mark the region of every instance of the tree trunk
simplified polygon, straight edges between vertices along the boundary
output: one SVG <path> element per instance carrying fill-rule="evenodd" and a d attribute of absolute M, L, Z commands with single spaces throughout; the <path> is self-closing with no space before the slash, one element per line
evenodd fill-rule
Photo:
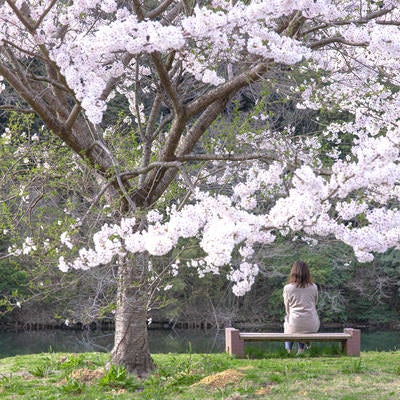
<path fill-rule="evenodd" d="M 135 259 L 125 258 L 120 261 L 118 276 L 118 282 L 117 303 L 115 319 L 115 332 L 114 347 L 111 353 L 113 364 L 124 366 L 128 373 L 136 375 L 140 377 L 145 377 L 154 367 L 150 354 L 149 348 L 147 326 L 147 315 L 148 299 L 146 282 L 143 282 L 143 276 L 146 276 L 147 263 L 148 257 L 144 255 L 138 255 Z"/>

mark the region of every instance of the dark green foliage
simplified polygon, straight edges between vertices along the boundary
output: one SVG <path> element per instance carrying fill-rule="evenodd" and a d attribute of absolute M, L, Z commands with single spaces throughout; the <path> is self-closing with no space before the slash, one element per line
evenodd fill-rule
<path fill-rule="evenodd" d="M 399 250 L 391 250 L 383 254 L 376 254 L 374 262 L 367 264 L 355 264 L 352 269 L 352 279 L 348 283 L 349 290 L 346 293 L 348 307 L 349 319 L 358 321 L 369 324 L 387 324 L 394 323 L 398 318 L 400 307 L 400 299 L 399 295 L 400 281 L 400 270 L 399 266 L 400 254 Z"/>

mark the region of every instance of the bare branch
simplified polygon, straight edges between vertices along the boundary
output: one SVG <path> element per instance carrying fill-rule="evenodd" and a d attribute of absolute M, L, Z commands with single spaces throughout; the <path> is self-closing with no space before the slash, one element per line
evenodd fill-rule
<path fill-rule="evenodd" d="M 180 163 L 179 162 L 178 167 L 181 173 L 183 179 L 186 184 L 191 192 L 195 192 L 196 189 L 194 185 L 191 180 L 189 175 L 182 164 Z"/>
<path fill-rule="evenodd" d="M 83 223 L 90 214 L 94 206 L 99 202 L 101 198 L 105 193 L 111 186 L 114 183 L 111 181 L 109 182 L 107 182 L 100 190 L 97 194 L 96 196 L 91 203 L 89 207 L 86 211 L 85 215 L 82 217 L 80 222 Z"/>
<path fill-rule="evenodd" d="M 119 188 L 123 194 L 125 199 L 128 203 L 130 206 L 132 210 L 136 210 L 136 205 L 132 200 L 128 193 L 122 180 L 120 176 L 118 174 L 116 177 L 118 184 Z"/>
<path fill-rule="evenodd" d="M 148 120 L 148 122 L 146 128 L 146 134 L 145 134 L 147 138 L 151 138 L 153 137 L 154 129 L 157 117 L 159 113 L 161 105 L 161 97 L 160 93 L 156 93 L 156 95 L 154 99 Z"/>
<path fill-rule="evenodd" d="M 54 113 L 50 112 L 47 105 L 41 98 L 37 96 L 37 93 L 31 91 L 21 79 L 21 78 L 8 68 L 0 63 L 0 75 L 3 75 L 10 84 L 32 108 L 43 120 L 47 125 L 51 129 L 59 132 L 61 128 L 59 123 L 55 117 Z"/>
<path fill-rule="evenodd" d="M 198 118 L 178 147 L 176 154 L 181 156 L 190 153 L 197 142 L 202 135 L 221 113 L 230 97 L 226 97 L 216 101 L 205 110 L 203 112 Z M 135 194 L 139 202 L 147 202 L 152 203 L 158 199 L 163 193 L 176 176 L 178 169 L 176 168 L 162 168 L 158 171 L 153 171 L 147 178 L 145 182 Z M 163 161 L 174 161 L 175 157 L 175 153 L 171 153 L 169 159 L 164 158 Z M 175 119 L 174 124 L 178 124 L 180 122 Z M 146 193 L 145 197 L 142 193 Z"/>
<path fill-rule="evenodd" d="M 81 110 L 80 104 L 76 103 L 73 108 L 70 114 L 65 122 L 65 128 L 66 130 L 70 130 L 78 117 L 79 114 Z"/>
<path fill-rule="evenodd" d="M 106 100 L 110 94 L 114 89 L 116 85 L 120 79 L 120 77 L 110 79 L 107 83 L 106 86 L 102 93 L 100 97 L 101 100 Z M 127 54 L 123 56 L 122 61 L 123 66 L 127 66 L 131 61 L 134 57 L 134 56 L 130 54 Z"/>
<path fill-rule="evenodd" d="M 157 117 L 159 113 L 161 105 L 161 95 L 157 92 L 153 102 L 149 117 L 147 124 L 145 133 L 143 135 L 141 131 L 141 134 L 143 143 L 142 160 L 141 165 L 142 167 L 146 166 L 150 162 L 151 154 L 151 146 L 153 141 L 155 137 L 154 134 L 154 130 L 156 122 Z M 146 175 L 144 174 L 140 176 L 140 184 L 141 186 L 144 182 Z"/>
<path fill-rule="evenodd" d="M 313 49 L 316 49 L 334 43 L 339 43 L 354 47 L 363 47 L 368 46 L 369 42 L 352 42 L 345 39 L 342 37 L 338 36 L 336 37 L 331 37 L 325 38 L 315 42 L 311 43 L 309 47 Z"/>
<path fill-rule="evenodd" d="M 13 42 L 11 42 L 5 39 L 2 39 L 3 43 L 7 45 L 16 49 L 22 53 L 26 54 L 31 57 L 36 57 L 40 59 L 41 58 L 40 55 L 37 54 L 27 50 L 19 46 Z"/>
<path fill-rule="evenodd" d="M 112 164 L 107 167 L 108 172 L 111 166 L 116 171 L 118 167 L 118 163 L 109 149 L 106 145 L 103 140 L 97 140 L 92 143 L 90 151 L 89 151 L 92 155 L 92 162 L 95 163 L 100 161 L 99 158 L 104 159 L 106 155 L 110 163 Z M 118 186 L 116 187 L 123 195 L 125 200 L 133 210 L 136 210 L 136 204 L 132 200 L 126 189 L 126 185 L 121 178 L 121 174 L 114 174 L 115 179 L 111 179 L 112 181 L 116 181 Z"/>
<path fill-rule="evenodd" d="M 39 27 L 43 20 L 53 7 L 57 2 L 57 0 L 52 0 L 48 7 L 45 9 L 43 13 L 36 22 L 34 26 L 32 28 L 36 30 Z"/>
<path fill-rule="evenodd" d="M 30 113 L 34 113 L 34 110 L 30 108 L 22 108 L 17 106 L 9 105 L 2 105 L 1 107 L 0 105 L 0 110 L 9 111 L 15 111 L 19 113 L 30 114 Z"/>
<path fill-rule="evenodd" d="M 43 76 L 38 76 L 31 74 L 27 74 L 28 78 L 32 80 L 40 82 L 44 82 L 48 83 L 57 88 L 66 92 L 70 93 L 70 89 L 61 83 L 57 80 L 53 79 Z"/>
<path fill-rule="evenodd" d="M 171 112 L 170 114 L 169 114 L 163 118 L 156 130 L 154 132 L 152 139 L 153 140 L 164 130 L 165 126 L 173 120 L 173 116 Z"/>
<path fill-rule="evenodd" d="M 282 31 L 277 33 L 282 33 L 283 35 L 291 37 L 295 37 L 300 30 L 301 26 L 302 26 L 306 19 L 299 10 L 293 14 L 293 15 Z"/>
<path fill-rule="evenodd" d="M 157 161 L 151 163 L 144 167 L 133 169 L 135 170 L 125 172 L 118 174 L 119 177 L 124 178 L 133 178 L 157 168 L 181 168 L 182 164 L 180 161 Z"/>
<path fill-rule="evenodd" d="M 168 72 L 164 65 L 158 52 L 151 53 L 151 56 L 153 61 L 156 68 L 162 85 L 169 98 L 171 99 L 173 108 L 176 114 L 181 114 L 183 109 L 182 105 L 179 100 L 178 94 L 172 85 Z"/>
<path fill-rule="evenodd" d="M 26 11 L 30 11 L 28 10 L 23 10 L 22 7 L 28 7 L 24 2 L 20 10 L 19 8 L 18 8 L 13 0 L 6 0 L 7 3 L 14 12 L 15 14 L 22 23 L 27 29 L 30 33 L 33 33 L 35 29 L 34 27 L 26 16 Z"/>
<path fill-rule="evenodd" d="M 52 112 L 48 113 L 48 115 L 54 114 L 54 111 L 58 111 L 63 118 L 67 118 L 68 112 L 61 102 L 60 99 L 60 90 L 67 93 L 71 94 L 68 88 L 56 79 L 52 79 L 51 76 L 47 77 L 43 76 L 37 76 L 29 72 L 28 67 L 20 63 L 19 59 L 16 59 L 15 55 L 7 45 L 4 51 L 7 56 L 12 67 L 12 69 L 6 66 L 3 67 L 7 69 L 23 84 L 25 91 L 29 91 L 32 95 L 32 99 L 39 94 L 37 93 L 42 93 L 42 104 L 53 108 Z M 47 87 L 43 86 L 39 87 L 36 83 L 43 82 L 47 83 L 53 87 L 53 89 L 59 89 L 58 95 L 49 98 L 48 93 L 45 93 Z M 53 65 L 51 61 L 44 59 L 44 61 L 47 65 L 49 69 Z M 37 114 L 40 115 L 33 104 L 29 103 Z M 34 92 L 37 95 L 33 95 Z"/>
<path fill-rule="evenodd" d="M 259 159 L 277 160 L 278 158 L 272 153 L 267 154 L 267 153 L 240 154 L 239 154 L 227 153 L 229 154 L 189 154 L 175 157 L 177 161 L 216 161 L 220 160 L 227 161 L 245 161 Z"/>
<path fill-rule="evenodd" d="M 195 145 L 208 127 L 212 124 L 224 109 L 229 99 L 228 96 L 220 99 L 209 105 L 197 119 L 186 135 L 178 149 L 177 156 L 182 156 L 190 153 L 193 149 Z"/>
<path fill-rule="evenodd" d="M 139 91 L 140 87 L 139 70 L 139 65 L 136 59 L 135 78 L 136 83 L 134 88 L 135 94 L 135 106 L 136 116 L 139 133 L 140 136 L 143 141 L 144 139 L 144 133 L 142 125 L 140 109 L 139 104 Z"/>
<path fill-rule="evenodd" d="M 303 35 L 306 35 L 322 29 L 325 29 L 331 27 L 338 26 L 353 25 L 351 24 L 358 25 L 362 25 L 367 23 L 374 19 L 377 24 L 385 24 L 385 21 L 378 21 L 377 18 L 388 14 L 393 11 L 393 8 L 389 9 L 385 9 L 374 12 L 369 14 L 364 17 L 354 20 L 337 20 L 330 23 L 326 23 L 315 26 L 307 30 L 302 32 Z"/>
<path fill-rule="evenodd" d="M 336 21 L 335 20 L 334 25 L 338 25 L 359 24 L 363 24 L 367 23 L 372 20 L 388 14 L 394 10 L 394 7 L 391 8 L 383 9 L 375 11 L 366 15 L 366 16 L 362 17 L 357 20 L 347 21 Z"/>
<path fill-rule="evenodd" d="M 186 110 L 187 116 L 191 117 L 202 111 L 207 107 L 218 99 L 222 99 L 229 96 L 232 93 L 254 81 L 258 80 L 268 69 L 268 63 L 260 63 L 252 68 L 238 75 L 231 80 L 207 92 L 207 93 L 188 104 Z"/>
<path fill-rule="evenodd" d="M 400 21 L 396 21 L 390 20 L 386 21 L 384 20 L 378 21 L 377 19 L 376 24 L 383 25 L 385 25 L 400 26 Z"/>
<path fill-rule="evenodd" d="M 143 15 L 142 5 L 140 1 L 138 0 L 134 0 L 132 1 L 135 12 L 138 17 L 140 21 L 144 19 L 144 13 Z"/>
<path fill-rule="evenodd" d="M 29 86 L 28 82 L 26 78 L 26 74 L 24 70 L 21 68 L 21 64 L 17 58 L 16 58 L 14 53 L 10 50 L 8 46 L 6 46 L 4 52 L 8 59 L 10 67 L 8 69 L 18 76 L 25 86 Z"/>

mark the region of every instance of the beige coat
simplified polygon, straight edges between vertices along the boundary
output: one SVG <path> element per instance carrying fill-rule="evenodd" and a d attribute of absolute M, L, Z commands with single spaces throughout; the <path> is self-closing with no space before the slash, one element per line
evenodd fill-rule
<path fill-rule="evenodd" d="M 283 290 L 283 294 L 286 313 L 284 325 L 284 333 L 313 333 L 319 331 L 320 323 L 316 308 L 318 297 L 318 292 L 316 284 L 312 284 L 304 288 L 297 287 L 296 284 L 291 283 L 286 285 Z"/>

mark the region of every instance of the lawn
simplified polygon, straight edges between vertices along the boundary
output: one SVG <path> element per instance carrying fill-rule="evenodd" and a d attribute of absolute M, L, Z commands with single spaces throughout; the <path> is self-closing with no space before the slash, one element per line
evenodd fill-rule
<path fill-rule="evenodd" d="M 104 353 L 46 353 L 11 357 L 0 360 L 0 399 L 83 399 L 87 400 L 126 399 L 176 400 L 185 399 L 228 399 L 232 400 L 247 399 L 319 399 L 347 399 L 400 399 L 400 351 L 395 352 L 363 352 L 360 358 L 353 358 L 340 355 L 319 355 L 311 354 L 301 357 L 283 354 L 263 354 L 261 358 L 236 359 L 224 354 L 153 354 L 156 370 L 143 381 L 127 376 L 123 368 L 112 367 L 107 369 L 108 355 Z"/>

